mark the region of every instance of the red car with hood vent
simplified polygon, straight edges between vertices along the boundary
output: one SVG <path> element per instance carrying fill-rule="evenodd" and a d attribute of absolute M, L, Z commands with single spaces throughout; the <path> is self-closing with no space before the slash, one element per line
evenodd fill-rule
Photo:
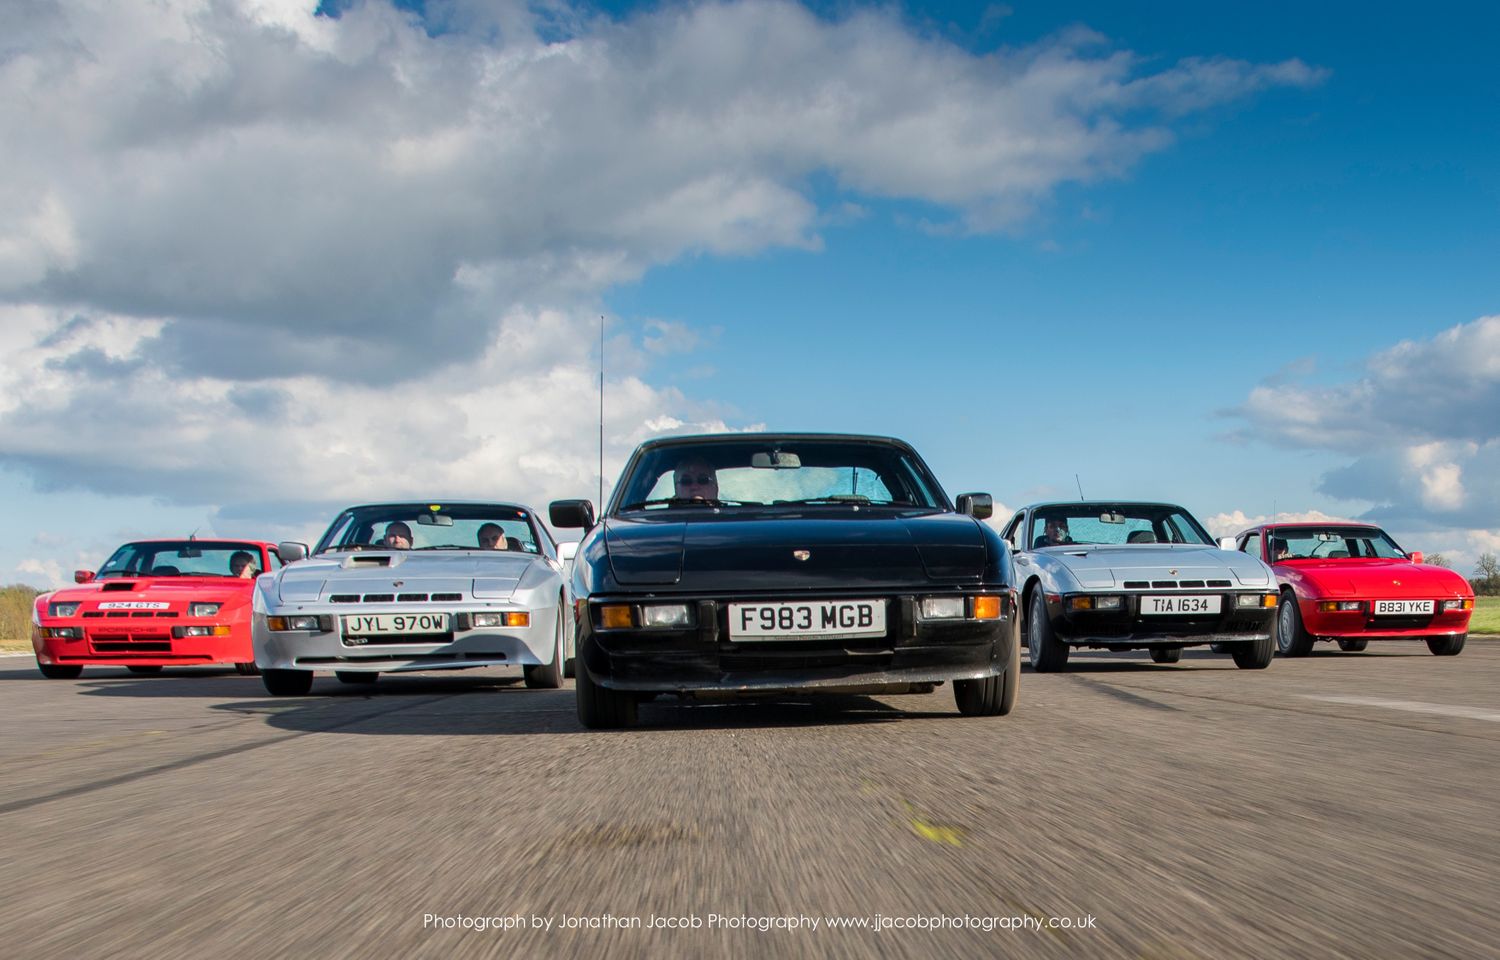
<path fill-rule="evenodd" d="M 1363 651 L 1371 640 L 1424 640 L 1434 655 L 1453 656 L 1464 648 L 1475 595 L 1469 582 L 1453 570 L 1424 563 L 1421 552 L 1406 552 L 1377 525 L 1333 521 L 1320 523 L 1265 524 L 1240 532 L 1235 545 L 1273 566 L 1281 592 L 1277 627 L 1279 652 L 1284 656 L 1306 656 L 1316 641 L 1336 641 L 1345 652 Z"/>
<path fill-rule="evenodd" d="M 281 566 L 273 544 L 260 541 L 186 539 L 130 542 L 120 547 L 97 572 L 82 570 L 75 572 L 77 585 L 37 596 L 33 612 L 32 640 L 40 672 L 50 680 L 80 677 L 84 666 L 123 666 L 136 673 L 156 673 L 166 666 L 233 664 L 240 673 L 255 674 L 250 627 L 251 598 L 255 576 Z"/>

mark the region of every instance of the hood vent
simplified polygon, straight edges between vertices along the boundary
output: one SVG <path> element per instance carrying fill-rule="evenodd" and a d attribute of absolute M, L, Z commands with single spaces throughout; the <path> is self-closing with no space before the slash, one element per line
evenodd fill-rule
<path fill-rule="evenodd" d="M 1233 586 L 1231 581 L 1222 579 L 1211 579 L 1207 580 L 1160 580 L 1156 581 L 1142 580 L 1125 580 L 1122 585 L 1124 589 L 1186 589 L 1225 588 Z"/>
<path fill-rule="evenodd" d="M 108 592 L 131 591 L 136 588 L 138 582 L 133 581 L 129 582 L 114 582 L 102 584 L 102 592 Z"/>
<path fill-rule="evenodd" d="M 389 567 L 391 564 L 391 556 L 386 556 L 377 555 L 368 557 L 358 556 L 351 557 L 347 565 L 350 568 L 374 566 L 377 567 Z"/>

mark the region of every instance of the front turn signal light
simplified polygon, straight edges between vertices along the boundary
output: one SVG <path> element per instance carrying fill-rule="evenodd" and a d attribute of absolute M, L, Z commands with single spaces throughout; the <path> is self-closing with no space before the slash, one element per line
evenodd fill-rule
<path fill-rule="evenodd" d="M 601 626 L 606 629 L 622 629 L 634 626 L 633 610 L 630 605 L 606 605 L 599 608 Z"/>
<path fill-rule="evenodd" d="M 973 600 L 973 615 L 976 620 L 988 620 L 999 619 L 1001 615 L 1001 598 L 997 596 L 976 596 Z"/>

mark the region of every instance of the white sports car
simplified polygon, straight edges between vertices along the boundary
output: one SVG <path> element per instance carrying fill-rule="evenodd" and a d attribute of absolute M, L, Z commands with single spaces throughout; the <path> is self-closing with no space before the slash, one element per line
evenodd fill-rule
<path fill-rule="evenodd" d="M 277 696 L 309 693 L 316 670 L 331 671 L 344 683 L 373 683 L 380 673 L 521 665 L 528 687 L 560 687 L 572 659 L 572 615 L 558 546 L 530 508 L 511 504 L 467 502 L 422 502 L 359 505 L 342 511 L 310 552 L 304 543 L 281 543 L 277 549 L 287 566 L 257 579 L 253 600 L 252 633 L 254 656 L 267 691 Z"/>

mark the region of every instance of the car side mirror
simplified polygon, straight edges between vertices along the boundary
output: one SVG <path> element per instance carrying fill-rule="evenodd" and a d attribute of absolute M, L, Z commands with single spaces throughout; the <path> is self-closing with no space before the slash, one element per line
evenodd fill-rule
<path fill-rule="evenodd" d="M 563 542 L 558 544 L 558 554 L 560 561 L 566 563 L 571 561 L 575 558 L 578 551 L 579 545 L 578 541 Z"/>
<path fill-rule="evenodd" d="M 74 581 L 79 584 L 91 582 L 95 577 L 95 572 L 88 570 L 74 570 Z"/>
<path fill-rule="evenodd" d="M 308 545 L 300 542 L 284 542 L 277 545 L 276 552 L 283 564 L 289 564 L 306 558 L 309 554 Z"/>
<path fill-rule="evenodd" d="M 549 518 L 552 526 L 556 528 L 577 528 L 590 529 L 596 520 L 592 503 L 585 499 L 553 501 L 549 506 Z"/>
<path fill-rule="evenodd" d="M 1222 537 L 1217 540 L 1219 549 L 1229 551 L 1237 551 L 1237 545 L 1235 539 L 1231 537 Z"/>
<path fill-rule="evenodd" d="M 993 498 L 989 493 L 972 492 L 958 495 L 956 499 L 957 513 L 969 515 L 981 520 L 989 518 L 993 515 Z"/>
<path fill-rule="evenodd" d="M 1411 561 L 1415 564 L 1420 564 L 1424 563 L 1424 554 L 1420 551 L 1413 551 L 1408 554 Z"/>

